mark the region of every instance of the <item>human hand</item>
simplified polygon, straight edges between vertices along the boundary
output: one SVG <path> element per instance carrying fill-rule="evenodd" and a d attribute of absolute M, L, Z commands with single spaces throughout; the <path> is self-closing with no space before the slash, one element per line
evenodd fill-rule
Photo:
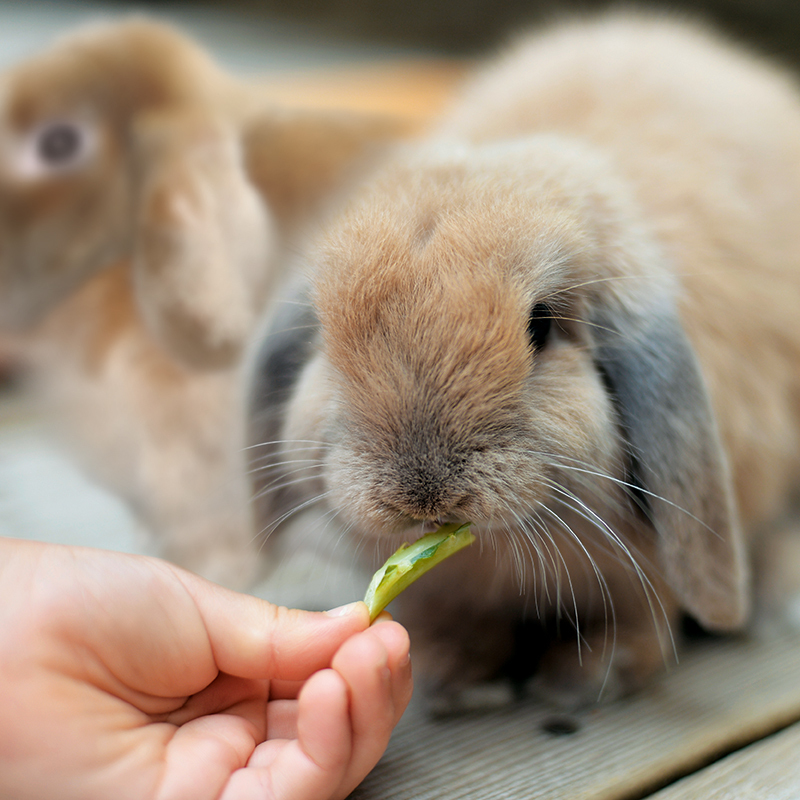
<path fill-rule="evenodd" d="M 309 800 L 346 797 L 376 763 L 411 696 L 407 633 L 394 622 L 380 622 L 369 628 L 367 608 L 358 602 L 339 615 L 288 610 L 222 588 L 159 560 L 86 549 L 0 539 L 0 796 L 24 800 L 108 800 L 207 800 Z"/>

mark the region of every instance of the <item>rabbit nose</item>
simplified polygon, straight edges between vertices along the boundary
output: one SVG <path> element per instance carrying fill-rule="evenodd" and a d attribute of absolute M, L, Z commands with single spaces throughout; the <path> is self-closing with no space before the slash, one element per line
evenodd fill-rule
<path fill-rule="evenodd" d="M 470 500 L 467 495 L 454 491 L 441 482 L 419 480 L 415 483 L 406 484 L 396 493 L 390 502 L 400 512 L 434 529 L 449 522 L 463 522 L 467 520 L 457 512 Z"/>

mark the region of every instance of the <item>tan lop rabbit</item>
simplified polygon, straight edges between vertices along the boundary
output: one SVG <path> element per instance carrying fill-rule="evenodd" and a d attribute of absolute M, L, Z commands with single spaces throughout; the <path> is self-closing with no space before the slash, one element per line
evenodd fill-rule
<path fill-rule="evenodd" d="M 92 474 L 125 498 L 160 541 L 161 554 L 225 583 L 243 585 L 252 569 L 249 496 L 244 474 L 239 368 L 243 347 L 280 271 L 282 250 L 365 151 L 405 132 L 414 106 L 406 93 L 397 115 L 291 108 L 269 100 L 276 87 L 226 75 L 197 44 L 173 28 L 142 17 L 81 29 L 0 76 L 0 331 L 18 331 L 17 341 L 75 448 Z M 436 102 L 430 91 L 424 103 Z"/>
<path fill-rule="evenodd" d="M 450 693 L 503 674 L 522 678 L 538 666 L 539 681 L 567 702 L 591 701 L 633 690 L 674 659 L 682 611 L 713 632 L 742 628 L 751 607 L 750 542 L 785 515 L 800 474 L 800 96 L 793 79 L 691 24 L 645 16 L 616 15 L 561 24 L 521 42 L 479 74 L 426 142 L 400 150 L 360 187 L 303 256 L 308 285 L 275 312 L 258 360 L 252 396 L 252 441 L 268 443 L 252 451 L 275 465 L 259 474 L 261 526 L 276 533 L 297 509 L 318 508 L 322 533 L 336 538 L 346 531 L 370 563 L 443 521 L 470 521 L 480 541 L 404 592 L 395 615 L 410 628 L 418 674 Z"/>

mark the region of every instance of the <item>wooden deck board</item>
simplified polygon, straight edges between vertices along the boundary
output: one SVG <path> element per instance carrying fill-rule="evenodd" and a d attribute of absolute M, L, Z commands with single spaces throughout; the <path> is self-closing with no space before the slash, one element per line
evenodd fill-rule
<path fill-rule="evenodd" d="M 650 800 L 798 800 L 800 796 L 800 723 L 730 756 L 690 777 L 685 778 L 674 785 L 651 796 Z"/>
<path fill-rule="evenodd" d="M 638 697 L 596 708 L 574 717 L 581 729 L 570 736 L 553 736 L 542 729 L 554 712 L 533 701 L 501 710 L 440 720 L 429 720 L 417 704 L 399 727 L 383 760 L 352 797 L 358 800 L 453 800 L 464 798 L 524 800 L 618 800 L 641 797 L 671 781 L 699 770 L 716 758 L 800 720 L 800 635 L 769 642 L 719 640 L 696 646 L 673 672 Z"/>

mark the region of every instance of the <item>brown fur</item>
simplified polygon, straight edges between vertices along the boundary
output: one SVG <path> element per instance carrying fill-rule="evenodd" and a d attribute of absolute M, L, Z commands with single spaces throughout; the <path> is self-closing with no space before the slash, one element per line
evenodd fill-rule
<path fill-rule="evenodd" d="M 411 628 L 416 663 L 446 691 L 509 670 L 520 629 L 530 656 L 553 638 L 540 669 L 552 689 L 585 700 L 635 689 L 671 657 L 682 608 L 713 630 L 739 629 L 749 615 L 748 542 L 784 516 L 800 483 L 800 268 L 800 94 L 785 74 L 691 26 L 644 16 L 613 15 L 602 20 L 566 24 L 521 42 L 479 75 L 426 142 L 403 150 L 367 181 L 304 256 L 311 269 L 310 297 L 321 332 L 302 344 L 308 364 L 298 369 L 285 411 L 271 397 L 269 367 L 292 321 L 290 313 L 276 313 L 275 346 L 266 340 L 258 386 L 254 436 L 283 441 L 275 460 L 292 453 L 292 440 L 317 442 L 314 478 L 273 493 L 264 485 L 263 525 L 270 529 L 281 514 L 321 497 L 320 506 L 380 558 L 409 535 L 445 520 L 471 520 L 481 544 L 443 565 L 437 577 L 407 591 L 397 616 Z M 555 321 L 546 345 L 533 351 L 526 340 L 527 317 L 537 304 L 546 304 Z M 542 619 L 537 633 L 526 620 Z"/>
<path fill-rule="evenodd" d="M 409 84 L 398 79 L 396 107 L 387 93 L 377 114 L 365 96 L 345 110 L 314 108 L 315 85 L 296 85 L 292 104 L 282 100 L 280 81 L 243 81 L 223 72 L 200 47 L 171 27 L 135 17 L 120 23 L 88 27 L 62 39 L 46 52 L 0 75 L 0 328 L 17 329 L 37 386 L 45 394 L 88 470 L 128 500 L 142 519 L 158 533 L 165 555 L 223 582 L 243 585 L 253 568 L 251 530 L 241 458 L 238 370 L 245 342 L 281 271 L 285 250 L 363 156 L 419 126 L 436 91 L 420 90 L 422 109 L 414 113 Z M 94 137 L 90 157 L 72 169 L 32 174 L 24 158 L 40 127 L 61 120 L 78 123 Z M 442 96 L 457 75 L 451 67 L 429 66 L 429 79 Z M 327 99 L 345 98 L 363 73 L 343 77 Z"/>

